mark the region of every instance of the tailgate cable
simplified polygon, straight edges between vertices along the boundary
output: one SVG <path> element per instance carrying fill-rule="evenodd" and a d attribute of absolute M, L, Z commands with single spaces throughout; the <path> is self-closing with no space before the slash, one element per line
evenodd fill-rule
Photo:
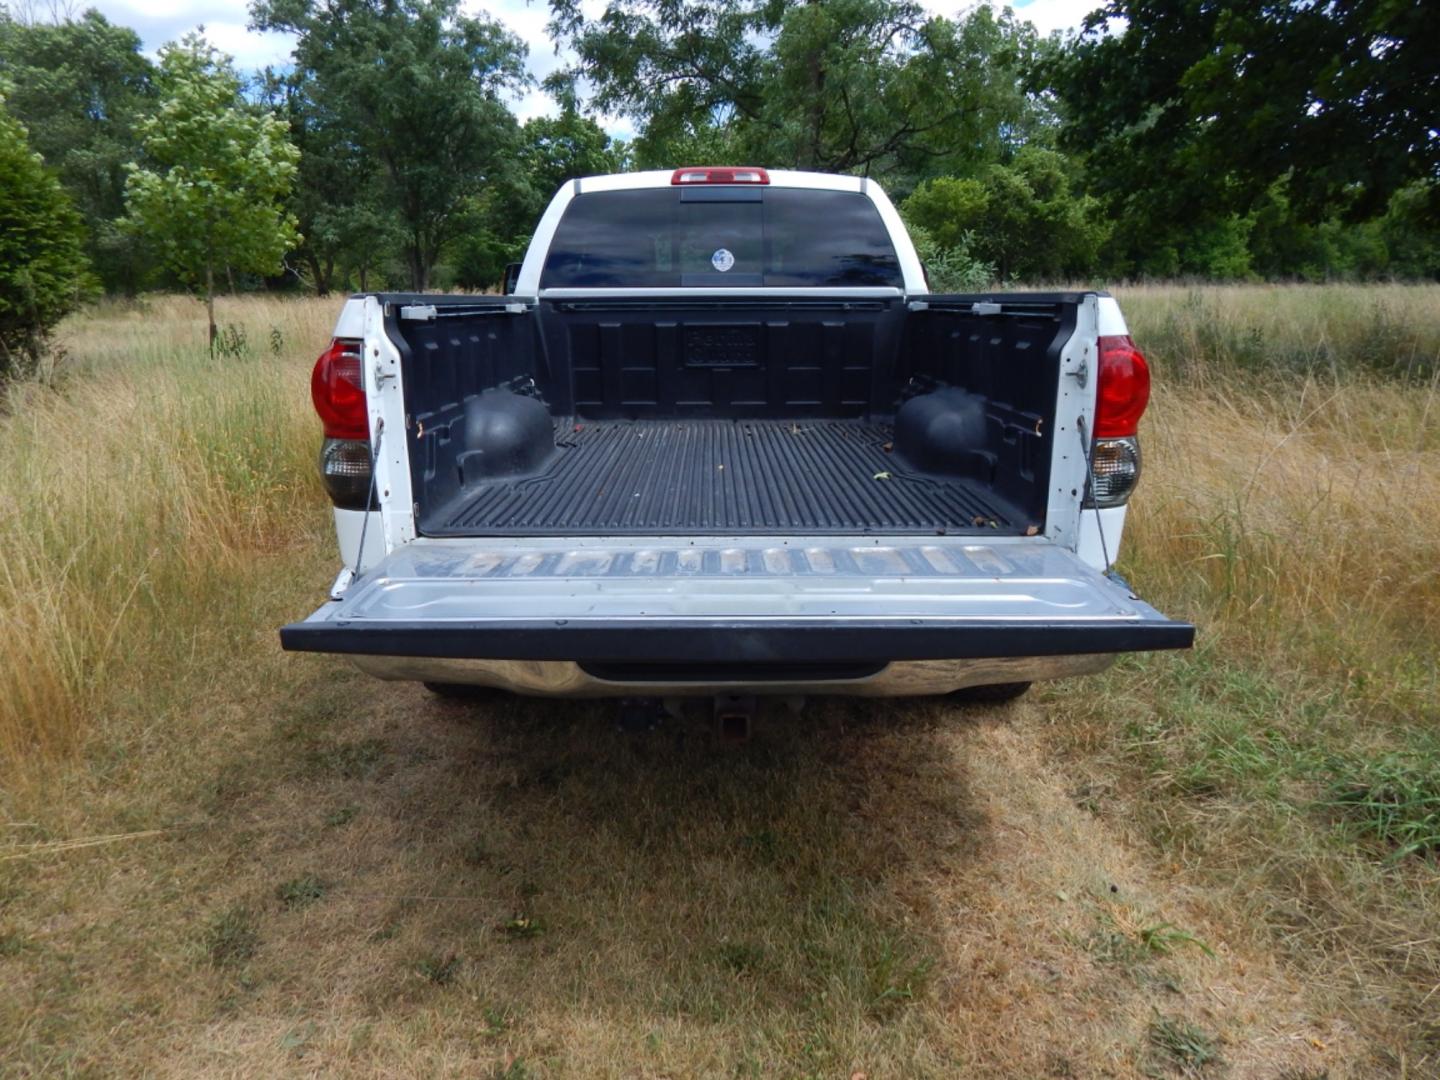
<path fill-rule="evenodd" d="M 365 540 L 372 508 L 375 504 L 375 496 L 377 484 L 376 463 L 384 430 L 384 419 L 382 415 L 376 419 L 376 430 L 373 445 L 367 438 L 367 447 L 369 451 L 371 477 L 357 555 L 355 579 L 363 576 L 363 560 Z"/>
<path fill-rule="evenodd" d="M 1107 573 L 1113 564 L 1109 556 L 1104 534 L 1101 510 L 1095 498 L 1095 484 L 1090 452 L 1090 441 L 1083 413 L 1076 421 L 1081 440 L 1081 450 L 1087 473 L 1087 494 L 1092 504 L 1095 514 L 1099 539 Z"/>

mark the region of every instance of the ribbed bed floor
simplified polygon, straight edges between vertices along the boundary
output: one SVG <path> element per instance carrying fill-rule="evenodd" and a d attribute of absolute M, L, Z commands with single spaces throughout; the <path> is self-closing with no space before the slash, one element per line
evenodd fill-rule
<path fill-rule="evenodd" d="M 973 480 L 937 477 L 908 471 L 888 449 L 890 428 L 861 421 L 660 420 L 569 422 L 556 426 L 558 451 L 541 474 L 474 485 L 421 524 L 427 535 L 630 535 L 762 533 L 988 532 L 1024 527 L 1010 505 Z"/>

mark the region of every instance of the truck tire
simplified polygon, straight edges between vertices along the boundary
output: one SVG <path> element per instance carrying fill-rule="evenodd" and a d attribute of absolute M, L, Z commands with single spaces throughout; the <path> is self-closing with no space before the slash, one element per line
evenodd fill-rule
<path fill-rule="evenodd" d="M 953 701 L 964 704 L 1001 704 L 1010 702 L 1024 695 L 1031 688 L 1032 682 L 1014 682 L 973 686 L 954 691 L 947 696 Z"/>

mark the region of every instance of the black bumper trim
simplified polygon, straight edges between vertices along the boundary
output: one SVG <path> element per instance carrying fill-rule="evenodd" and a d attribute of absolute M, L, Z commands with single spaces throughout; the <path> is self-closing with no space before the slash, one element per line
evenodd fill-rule
<path fill-rule="evenodd" d="M 521 625 L 480 622 L 454 623 L 320 621 L 291 624 L 279 632 L 285 650 L 344 654 L 471 659 L 563 660 L 582 662 L 668 661 L 700 663 L 771 662 L 837 662 L 1001 658 L 1184 649 L 1192 646 L 1195 632 L 1192 624 L 1160 619 L 1127 622 L 1010 623 L 998 622 L 937 625 L 916 620 L 867 625 L 776 623 L 676 623 L 657 619 L 652 623 L 577 622 L 561 624 Z"/>

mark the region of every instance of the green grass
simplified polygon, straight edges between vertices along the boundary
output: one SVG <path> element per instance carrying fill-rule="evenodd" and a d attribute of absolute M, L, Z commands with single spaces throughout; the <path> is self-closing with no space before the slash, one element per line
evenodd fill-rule
<path fill-rule="evenodd" d="M 1147 1039 L 1163 1068 L 1151 1075 L 1196 1075 L 1223 1063 L 1215 1038 L 1198 1026 L 1180 1017 L 1156 1017 L 1147 1030 Z"/>
<path fill-rule="evenodd" d="M 291 909 L 305 907 L 318 901 L 325 896 L 330 887 L 328 882 L 314 875 L 307 875 L 282 882 L 276 889 L 276 895 L 284 908 Z"/>
<path fill-rule="evenodd" d="M 1417 745 L 1378 757 L 1342 758 L 1330 764 L 1329 805 L 1340 811 L 1343 821 L 1359 836 L 1375 840 L 1392 851 L 1391 858 L 1397 860 L 1413 856 L 1433 856 L 1440 852 L 1440 745 L 1432 736 L 1415 740 Z"/>
<path fill-rule="evenodd" d="M 243 907 L 232 907 L 213 919 L 206 929 L 204 940 L 205 951 L 211 963 L 218 967 L 229 967 L 242 965 L 253 957 L 259 944 L 259 935 L 253 914 Z"/>
<path fill-rule="evenodd" d="M 416 973 L 427 982 L 437 986 L 447 986 L 454 981 L 461 968 L 463 961 L 461 957 L 453 953 L 446 954 L 428 954 L 420 958 L 415 965 Z"/>

